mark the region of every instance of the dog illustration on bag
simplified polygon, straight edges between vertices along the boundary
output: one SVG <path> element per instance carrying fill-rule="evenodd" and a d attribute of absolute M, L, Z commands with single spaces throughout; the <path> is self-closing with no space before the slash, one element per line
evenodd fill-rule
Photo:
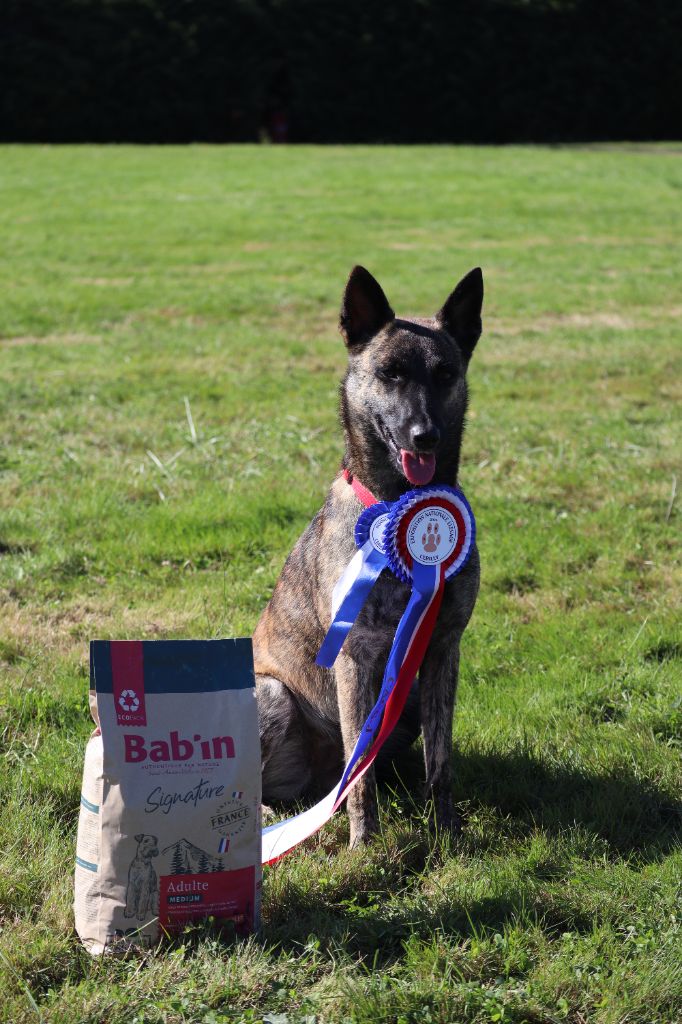
<path fill-rule="evenodd" d="M 158 915 L 158 877 L 151 860 L 159 854 L 157 837 L 140 833 L 134 837 L 138 845 L 135 855 L 129 867 L 124 916 L 128 918 L 135 917 L 141 921 L 152 915 Z"/>

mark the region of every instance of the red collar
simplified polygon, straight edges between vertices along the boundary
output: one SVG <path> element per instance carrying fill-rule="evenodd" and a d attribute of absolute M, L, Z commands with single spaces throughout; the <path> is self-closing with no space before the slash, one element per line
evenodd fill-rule
<path fill-rule="evenodd" d="M 351 474 L 348 469 L 343 469 L 343 475 L 348 484 L 350 485 L 358 498 L 366 508 L 378 502 L 378 499 Z"/>

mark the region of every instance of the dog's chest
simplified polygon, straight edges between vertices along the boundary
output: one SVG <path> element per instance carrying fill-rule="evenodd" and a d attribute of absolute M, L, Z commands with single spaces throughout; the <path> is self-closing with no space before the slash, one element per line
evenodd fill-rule
<path fill-rule="evenodd" d="M 388 570 L 384 570 L 375 585 L 353 626 L 347 642 L 347 650 L 355 660 L 371 660 L 378 656 L 385 656 L 390 648 L 401 616 L 406 608 L 409 597 L 410 588 L 391 574 Z"/>
<path fill-rule="evenodd" d="M 384 667 L 396 634 L 398 624 L 407 606 L 411 592 L 410 587 L 385 570 L 381 575 L 353 626 L 344 649 L 360 664 L 370 664 L 376 661 Z M 435 644 L 444 651 L 454 643 L 455 635 L 461 632 L 469 618 L 475 600 L 478 576 L 475 567 L 473 572 L 467 572 L 446 584 L 435 628 L 429 646 Z"/>

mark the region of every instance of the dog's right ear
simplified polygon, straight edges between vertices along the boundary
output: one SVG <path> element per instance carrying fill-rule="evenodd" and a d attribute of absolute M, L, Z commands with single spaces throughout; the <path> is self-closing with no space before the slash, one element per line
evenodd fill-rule
<path fill-rule="evenodd" d="M 141 833 L 134 836 L 135 839 L 138 843 L 141 842 L 145 835 Z"/>
<path fill-rule="evenodd" d="M 342 301 L 339 327 L 349 349 L 362 345 L 377 333 L 383 327 L 394 318 L 394 314 L 381 287 L 372 275 L 363 266 L 355 266 L 351 272 Z"/>

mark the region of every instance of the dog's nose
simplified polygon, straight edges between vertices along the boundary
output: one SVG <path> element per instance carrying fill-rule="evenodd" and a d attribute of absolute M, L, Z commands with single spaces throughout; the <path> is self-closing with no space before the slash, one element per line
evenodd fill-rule
<path fill-rule="evenodd" d="M 436 447 L 440 439 L 440 431 L 433 425 L 426 426 L 423 424 L 412 427 L 410 432 L 413 450 L 417 452 L 432 452 Z"/>

